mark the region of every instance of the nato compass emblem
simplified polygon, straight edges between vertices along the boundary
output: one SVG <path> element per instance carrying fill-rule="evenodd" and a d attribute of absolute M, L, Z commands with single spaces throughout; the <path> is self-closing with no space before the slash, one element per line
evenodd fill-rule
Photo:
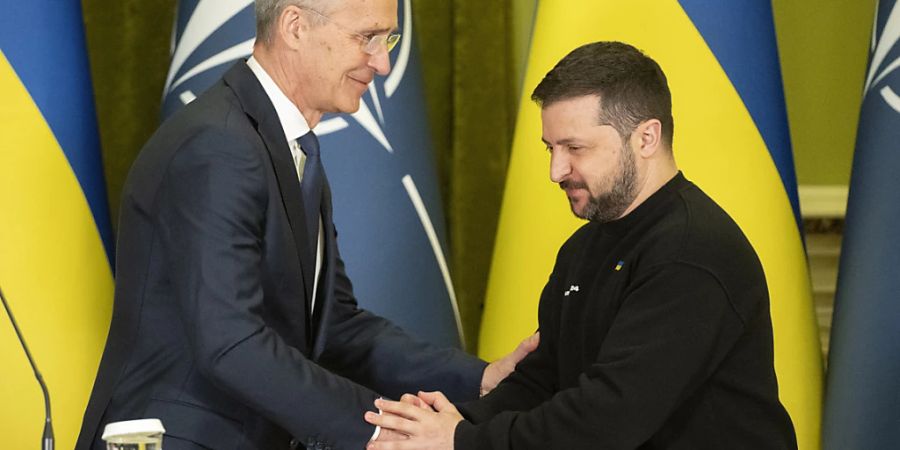
<path fill-rule="evenodd" d="M 162 115 L 165 119 L 214 84 L 234 62 L 250 56 L 255 40 L 255 15 L 252 0 L 184 0 L 179 2 L 172 39 L 173 46 L 170 68 L 165 81 Z"/>
<path fill-rule="evenodd" d="M 878 22 L 873 28 L 871 42 L 872 54 L 864 90 L 865 96 L 900 67 L 900 48 L 897 44 L 900 39 L 900 2 L 895 2 L 881 31 L 882 35 L 878 36 Z M 892 76 L 878 91 L 883 100 L 894 110 L 900 114 L 900 97 L 890 85 L 893 81 L 896 85 L 897 78 Z M 886 64 L 889 58 L 894 58 L 891 62 Z M 876 10 L 876 17 L 880 16 Z"/>

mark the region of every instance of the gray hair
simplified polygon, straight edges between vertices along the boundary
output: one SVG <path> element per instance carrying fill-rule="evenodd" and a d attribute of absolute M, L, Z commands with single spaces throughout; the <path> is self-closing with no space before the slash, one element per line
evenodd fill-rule
<path fill-rule="evenodd" d="M 333 9 L 338 0 L 255 0 L 256 30 L 257 40 L 267 44 L 271 43 L 272 35 L 272 30 L 280 15 L 284 8 L 290 5 L 294 5 L 304 9 L 309 9 L 314 10 L 326 15 Z M 317 25 L 323 23 L 324 19 L 317 15 L 313 15 L 313 23 Z"/>

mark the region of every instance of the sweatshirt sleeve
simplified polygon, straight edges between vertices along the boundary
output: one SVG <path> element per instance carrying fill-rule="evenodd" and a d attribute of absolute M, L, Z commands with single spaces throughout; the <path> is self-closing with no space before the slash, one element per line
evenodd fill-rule
<path fill-rule="evenodd" d="M 537 402 L 553 385 L 528 385 L 527 380 L 545 378 L 536 367 L 526 366 L 509 381 L 518 385 L 515 395 L 504 395 L 505 401 L 488 402 L 488 407 L 466 409 L 471 414 L 455 430 L 455 449 L 515 449 L 574 448 L 634 449 L 649 440 L 679 405 L 692 395 L 712 373 L 743 333 L 744 325 L 732 306 L 725 290 L 714 276 L 703 268 L 681 263 L 670 263 L 650 271 L 632 284 L 596 357 L 574 387 L 558 391 L 545 401 Z M 530 399 L 530 403 L 521 403 L 522 399 Z"/>

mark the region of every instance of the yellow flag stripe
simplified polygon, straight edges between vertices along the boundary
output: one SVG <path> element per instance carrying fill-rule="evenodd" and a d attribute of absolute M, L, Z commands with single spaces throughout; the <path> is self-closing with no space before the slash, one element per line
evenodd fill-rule
<path fill-rule="evenodd" d="M 4 219 L 0 225 L 0 286 L 6 296 L 48 385 L 52 397 L 54 426 L 57 448 L 73 448 L 106 337 L 112 305 L 113 278 L 97 227 L 79 184 L 60 147 L 37 107 L 4 55 L 0 54 L 0 156 L 0 213 Z M 10 323 L 4 317 L 0 322 L 0 357 L 4 362 L 3 381 L 0 385 L 0 397 L 5 405 L 0 410 L 1 448 L 38 448 L 42 432 L 44 412 L 41 393 Z"/>

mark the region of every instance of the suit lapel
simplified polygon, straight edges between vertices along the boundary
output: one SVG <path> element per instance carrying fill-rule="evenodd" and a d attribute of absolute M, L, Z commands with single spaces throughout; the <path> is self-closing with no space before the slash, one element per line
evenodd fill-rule
<path fill-rule="evenodd" d="M 315 266 L 316 243 L 308 241 L 307 225 L 303 215 L 305 211 L 297 174 L 283 130 L 274 108 L 264 90 L 246 63 L 242 61 L 234 65 L 224 76 L 225 83 L 233 90 L 245 111 L 253 120 L 270 156 L 278 183 L 283 205 L 286 212 L 300 261 L 307 309 L 308 313 L 312 295 Z M 307 333 L 311 333 L 311 327 L 307 325 Z"/>
<path fill-rule="evenodd" d="M 335 251 L 337 244 L 332 215 L 332 207 L 330 187 L 326 174 L 323 173 L 323 188 L 321 204 L 321 209 L 324 245 L 322 269 L 323 275 L 319 286 L 318 293 L 312 320 L 313 327 L 312 354 L 314 359 L 318 359 L 324 349 L 325 340 L 322 336 L 331 311 L 329 304 L 333 299 L 334 286 L 336 273 L 336 258 Z"/>

